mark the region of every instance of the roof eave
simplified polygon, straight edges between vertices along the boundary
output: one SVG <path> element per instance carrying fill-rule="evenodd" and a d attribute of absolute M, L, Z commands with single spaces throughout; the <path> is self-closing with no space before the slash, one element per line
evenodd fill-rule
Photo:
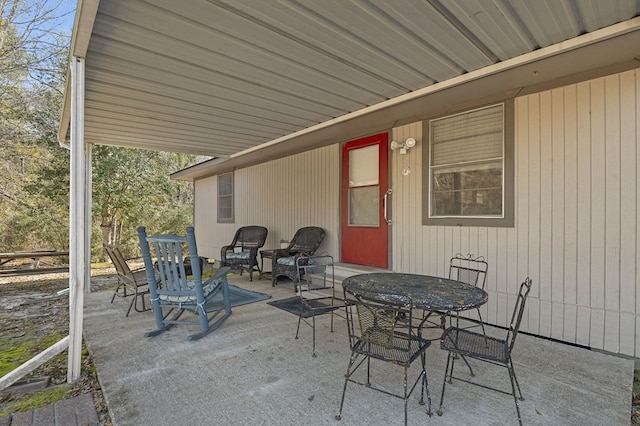
<path fill-rule="evenodd" d="M 100 0 L 79 0 L 78 2 L 72 34 L 69 56 L 69 65 L 73 57 L 84 58 L 87 52 L 97 13 Z M 71 85 L 70 70 L 68 67 L 66 78 L 64 97 L 57 137 L 60 143 L 67 142 L 71 117 Z"/>

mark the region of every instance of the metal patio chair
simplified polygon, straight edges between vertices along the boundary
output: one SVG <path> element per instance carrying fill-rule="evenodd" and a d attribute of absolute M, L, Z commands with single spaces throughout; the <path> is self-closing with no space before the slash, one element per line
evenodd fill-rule
<path fill-rule="evenodd" d="M 112 296 L 111 302 L 112 304 L 116 296 L 125 298 L 132 297 L 131 301 L 125 316 L 128 317 L 132 308 L 139 312 L 149 311 L 151 307 L 146 307 L 145 296 L 149 294 L 149 289 L 145 267 L 137 268 L 132 270 L 118 247 L 113 245 L 103 244 L 104 249 L 111 260 L 117 272 L 118 284 Z"/>
<path fill-rule="evenodd" d="M 237 230 L 231 243 L 221 248 L 221 266 L 228 266 L 233 270 L 239 270 L 241 275 L 244 270 L 248 270 L 251 282 L 254 269 L 261 273 L 261 268 L 257 261 L 258 250 L 264 246 L 268 232 L 267 228 L 260 226 L 244 226 Z"/>
<path fill-rule="evenodd" d="M 227 278 L 229 267 L 221 267 L 213 277 L 203 282 L 193 226 L 188 228 L 186 237 L 165 234 L 147 237 L 145 227 L 138 227 L 138 234 L 146 270 L 157 329 L 144 334 L 146 338 L 160 334 L 175 324 L 199 325 L 200 332 L 187 336 L 187 340 L 196 340 L 216 329 L 231 315 L 231 308 Z M 188 279 L 185 269 L 184 250 L 188 249 L 192 270 L 192 279 Z M 197 320 L 179 319 L 188 310 L 197 316 Z M 219 294 L 222 298 L 222 303 L 209 303 Z M 152 262 L 152 249 L 157 260 L 157 273 Z M 156 273 L 159 278 L 158 282 L 153 278 Z"/>
<path fill-rule="evenodd" d="M 344 297 L 351 354 L 345 377 L 342 396 L 336 419 L 341 420 L 347 385 L 351 382 L 402 399 L 404 403 L 404 424 L 407 425 L 407 402 L 419 382 L 421 391 L 420 404 L 425 405 L 424 396 L 426 392 L 428 402 L 427 413 L 431 417 L 431 403 L 425 366 L 426 360 L 426 351 L 432 342 L 421 336 L 421 328 L 413 324 L 412 317 L 414 309 L 410 299 L 401 304 L 374 302 L 354 293 L 345 288 Z M 389 391 L 382 385 L 371 383 L 371 359 L 390 363 L 404 368 L 404 385 L 402 394 Z M 408 372 L 411 364 L 419 358 L 420 372 L 413 384 L 408 383 Z M 366 377 L 358 379 L 354 376 L 359 369 L 366 361 Z"/>
<path fill-rule="evenodd" d="M 458 253 L 450 259 L 448 278 L 469 284 L 484 290 L 488 268 L 488 264 L 482 256 L 475 257 L 472 253 L 465 256 Z M 428 323 L 433 325 L 429 327 L 441 328 L 444 332 L 447 326 L 447 318 L 452 316 L 450 312 L 432 311 L 426 311 L 425 316 Z M 476 308 L 479 320 L 478 323 L 482 328 L 484 334 L 484 325 L 479 308 Z M 439 322 L 428 319 L 432 316 L 439 316 Z M 457 327 L 459 324 L 459 312 L 455 313 Z"/>
<path fill-rule="evenodd" d="M 297 260 L 302 256 L 308 257 L 313 255 L 319 247 L 325 236 L 325 229 L 318 227 L 311 226 L 298 229 L 289 244 L 287 248 L 273 250 L 271 275 L 272 277 L 272 286 L 276 285 L 279 276 L 285 276 L 291 279 L 294 283 L 294 290 L 297 291 L 297 284 L 300 278 L 300 274 L 304 272 L 299 269 L 302 264 Z"/>
<path fill-rule="evenodd" d="M 302 272 L 298 288 L 298 294 L 300 297 L 300 310 L 295 338 L 298 339 L 300 330 L 300 326 L 302 322 L 308 325 L 312 328 L 312 356 L 316 358 L 316 315 L 321 315 L 326 313 L 330 314 L 330 331 L 333 332 L 334 320 L 334 314 L 337 314 L 336 310 L 344 306 L 344 300 L 341 293 L 336 296 L 334 264 L 334 260 L 332 256 L 328 254 L 321 254 L 314 256 L 302 256 L 298 257 L 297 262 L 298 270 Z M 303 316 L 307 311 L 311 314 L 310 318 Z"/>
<path fill-rule="evenodd" d="M 463 328 L 450 326 L 443 334 L 440 347 L 448 352 L 440 404 L 437 414 L 442 415 L 442 407 L 447 380 L 451 383 L 452 379 L 458 380 L 502 393 L 509 394 L 509 392 L 474 381 L 468 380 L 459 376 L 454 376 L 455 353 L 465 358 L 474 359 L 480 361 L 507 368 L 511 385 L 511 393 L 514 399 L 519 423 L 522 424 L 518 401 L 523 399 L 519 384 L 515 374 L 511 355 L 520 326 L 526 302 L 532 283 L 531 279 L 527 277 L 520 287 L 510 324 L 504 339 L 492 337 Z"/>

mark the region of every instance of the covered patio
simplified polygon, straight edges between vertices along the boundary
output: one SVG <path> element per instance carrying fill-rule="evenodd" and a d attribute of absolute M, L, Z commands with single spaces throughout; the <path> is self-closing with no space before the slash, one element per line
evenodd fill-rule
<path fill-rule="evenodd" d="M 395 155 L 391 169 L 396 192 L 391 270 L 436 274 L 449 250 L 491 255 L 493 323 L 502 323 L 515 277 L 531 276 L 541 285 L 532 299 L 529 332 L 632 356 L 638 352 L 637 277 L 638 204 L 623 197 L 604 200 L 599 194 L 637 194 L 637 160 L 621 152 L 638 152 L 637 117 L 615 118 L 635 108 L 636 98 L 603 103 L 637 82 L 640 19 L 637 1 L 613 2 L 466 2 L 360 1 L 330 8 L 315 2 L 283 1 L 273 8 L 260 1 L 202 1 L 181 5 L 168 1 L 83 0 L 78 5 L 59 141 L 71 144 L 71 200 L 69 381 L 77 380 L 83 334 L 94 356 L 106 396 L 116 424 L 193 424 L 240 420 L 244 423 L 333 423 L 348 355 L 345 332 L 328 335 L 321 326 L 319 356 L 311 359 L 308 331 L 300 341 L 293 340 L 296 318 L 261 302 L 237 308 L 225 326 L 201 342 L 186 343 L 180 327 L 152 340 L 141 336 L 154 325 L 150 314 L 125 318 L 103 293 L 89 294 L 91 174 L 91 147 L 98 144 L 212 155 L 212 160 L 180 172 L 173 177 L 197 181 L 203 194 L 214 194 L 214 177 L 224 172 L 238 173 L 236 203 L 257 197 L 248 190 L 258 166 L 270 170 L 290 170 L 276 161 L 312 151 L 307 164 L 336 165 L 339 144 L 379 132 L 420 139 L 416 152 L 428 144 L 420 122 L 456 110 L 516 97 L 519 104 L 517 174 L 518 226 L 502 228 L 425 226 L 420 220 L 422 157 Z M 516 366 L 526 400 L 520 405 L 525 424 L 628 424 L 633 361 L 524 335 L 516 345 Z M 516 420 L 511 398 L 454 384 L 459 393 L 448 393 L 443 417 L 430 420 L 444 424 L 505 424 Z M 342 424 L 390 424 L 401 410 L 401 403 L 358 388 L 348 392 Z M 567 106 L 567 128 L 594 129 L 594 135 L 575 134 L 575 139 L 547 144 L 552 134 L 565 135 L 561 126 L 551 126 L 549 111 L 564 110 L 558 99 L 577 99 Z M 445 359 L 436 344 L 428 351 L 432 398 L 437 406 Z M 209 257 L 218 252 L 207 230 L 220 236 L 214 220 L 195 214 L 194 224 Z M 293 194 L 308 194 L 320 187 L 331 195 L 339 192 L 332 172 L 293 189 Z M 317 203 L 331 208 L 329 228 L 333 255 L 338 253 L 337 201 Z M 242 281 L 238 284 L 282 298 L 291 296 L 291 288 Z M 540 188 L 554 187 L 545 165 L 562 165 L 567 157 L 567 171 L 553 169 L 562 180 L 562 191 L 541 195 Z M 592 89 L 582 83 L 620 73 L 622 83 L 597 81 Z M 410 421 L 423 421 L 424 409 L 410 403 Z M 595 195 L 585 206 L 563 195 Z M 229 228 L 249 224 L 254 218 L 237 216 Z M 576 84 L 560 96 L 540 93 Z M 604 182 L 608 186 L 581 187 L 578 182 Z M 291 234 L 277 223 L 270 230 Z M 584 93 L 594 97 L 595 114 Z M 607 116 L 618 125 L 602 126 Z M 437 246 L 438 254 L 420 250 Z M 482 241 L 483 253 L 471 242 Z M 575 216 L 558 217 L 565 209 Z M 576 119 L 593 116 L 596 123 Z M 623 161 L 601 164 L 604 158 Z M 595 133 L 607 127 L 613 134 Z M 611 155 L 599 150 L 608 145 Z"/>
<path fill-rule="evenodd" d="M 151 313 L 137 313 L 125 319 L 126 303 L 110 303 L 110 294 L 106 292 L 91 293 L 85 300 L 85 339 L 94 359 L 113 422 L 118 425 L 194 424 L 293 424 L 388 425 L 402 423 L 402 401 L 358 386 L 348 386 L 342 421 L 334 420 L 340 400 L 343 378 L 349 355 L 346 323 L 343 318 L 336 318 L 334 334 L 329 332 L 329 317 L 319 316 L 317 358 L 311 357 L 311 328 L 302 326 L 300 339 L 294 340 L 297 316 L 266 304 L 271 301 L 293 296 L 291 283 L 285 280 L 275 288 L 263 280 L 249 281 L 248 277 L 231 274 L 228 282 L 243 288 L 272 295 L 271 299 L 233 308 L 233 314 L 219 330 L 196 342 L 185 342 L 186 326 L 178 326 L 155 338 L 144 338 L 143 333 L 155 328 Z M 517 339 L 514 354 L 515 367 L 525 400 L 520 403 L 523 425 L 570 424 L 629 424 L 633 360 L 522 334 Z M 459 382 L 447 386 L 443 416 L 426 417 L 425 409 L 414 395 L 408 406 L 409 424 L 475 425 L 518 424 L 512 397 Z M 446 358 L 437 341 L 427 350 L 427 370 L 434 413 L 438 406 Z M 400 389 L 403 369 L 378 363 L 374 367 L 374 381 L 386 387 Z M 475 364 L 476 377 L 508 389 L 508 375 L 503 368 Z M 505 331 L 492 328 L 491 333 Z"/>

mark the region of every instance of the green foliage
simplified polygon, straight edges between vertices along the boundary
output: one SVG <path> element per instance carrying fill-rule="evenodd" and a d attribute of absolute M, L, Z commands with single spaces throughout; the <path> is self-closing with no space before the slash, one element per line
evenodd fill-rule
<path fill-rule="evenodd" d="M 53 333 L 37 341 L 27 341 L 21 344 L 16 344 L 16 342 L 0 342 L 2 347 L 7 349 L 0 350 L 0 377 L 4 376 L 25 362 L 32 358 L 36 354 L 49 347 L 60 340 L 64 337 L 58 333 Z"/>
<path fill-rule="evenodd" d="M 66 12 L 62 9 L 69 1 L 39 0 L 0 0 L 0 167 L 0 251 L 11 251 L 37 249 L 67 249 L 69 239 L 70 152 L 57 144 L 57 131 L 63 96 L 68 57 L 69 35 L 58 28 L 59 20 Z M 127 257 L 138 256 L 136 226 L 145 225 L 150 233 L 163 232 L 184 233 L 184 228 L 192 223 L 193 190 L 190 183 L 173 181 L 169 178 L 171 174 L 203 159 L 192 155 L 101 146 L 94 146 L 92 166 L 93 192 L 92 257 L 103 260 L 102 243 L 120 244 Z"/>
<path fill-rule="evenodd" d="M 0 410 L 0 416 L 6 416 L 13 413 L 29 411 L 48 404 L 53 404 L 61 400 L 66 396 L 67 389 L 64 385 L 59 387 L 56 387 L 32 394 L 24 396 Z"/>
<path fill-rule="evenodd" d="M 119 245 L 126 257 L 139 255 L 136 228 L 142 225 L 147 227 L 152 233 L 161 232 L 184 233 L 184 228 L 192 222 L 192 214 L 193 192 L 190 183 L 172 181 L 168 175 L 199 160 L 197 156 L 102 146 L 96 146 L 93 151 L 93 211 L 94 223 L 99 224 L 101 239 L 98 243 L 114 243 Z"/>

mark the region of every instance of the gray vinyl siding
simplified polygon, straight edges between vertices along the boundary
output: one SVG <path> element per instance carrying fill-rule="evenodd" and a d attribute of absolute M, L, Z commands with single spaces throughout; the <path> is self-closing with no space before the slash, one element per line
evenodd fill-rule
<path fill-rule="evenodd" d="M 392 229 L 393 270 L 445 276 L 449 257 L 457 253 L 483 255 L 490 264 L 487 286 L 490 301 L 482 309 L 483 318 L 489 322 L 504 325 L 508 322 L 518 283 L 529 275 L 535 282 L 522 329 L 543 336 L 617 353 L 637 356 L 640 351 L 640 339 L 636 339 L 636 330 L 640 330 L 640 298 L 636 290 L 640 277 L 638 265 L 640 225 L 639 201 L 640 125 L 640 73 L 636 70 L 517 98 L 515 105 L 515 201 L 516 219 L 514 228 L 420 226 L 422 174 L 427 172 L 427 166 L 419 163 L 426 142 L 417 123 L 393 129 L 393 140 L 415 137 L 418 145 L 405 156 L 395 151 L 391 153 L 394 222 Z M 401 172 L 406 165 L 412 169 L 408 176 L 403 176 Z"/>
<path fill-rule="evenodd" d="M 327 232 L 325 239 L 319 250 L 338 256 L 340 162 L 338 145 L 333 145 L 246 168 L 236 170 L 234 175 L 235 191 L 235 222 L 228 224 L 215 224 L 216 200 L 216 176 L 196 181 L 196 197 L 195 220 L 198 242 L 206 251 L 204 255 L 216 259 L 220 259 L 220 248 L 231 241 L 237 228 L 244 225 L 263 225 L 269 230 L 265 248 L 280 247 L 280 239 L 290 240 L 298 228 L 311 225 L 323 227 Z"/>
<path fill-rule="evenodd" d="M 483 320 L 504 326 L 509 320 L 519 283 L 528 275 L 535 281 L 523 322 L 522 331 L 625 355 L 640 356 L 640 296 L 636 290 L 640 279 L 638 263 L 640 242 L 640 199 L 638 195 L 640 180 L 640 71 L 634 70 L 517 98 L 515 104 L 515 226 L 510 228 L 488 227 L 427 226 L 421 225 L 423 175 L 429 167 L 421 161 L 425 142 L 421 121 L 392 129 L 392 139 L 402 141 L 409 137 L 416 138 L 417 145 L 402 156 L 398 150 L 390 152 L 390 185 L 392 189 L 391 270 L 446 276 L 449 258 L 457 253 L 483 255 L 490 265 L 486 286 L 490 301 L 481 308 Z M 339 237 L 340 145 L 332 146 L 235 171 L 235 224 L 217 224 L 210 218 L 215 210 L 215 177 L 196 181 L 196 227 L 200 244 L 206 247 L 207 255 L 219 258 L 219 247 L 231 239 L 236 228 L 245 224 L 261 224 L 270 230 L 266 246 L 277 247 L 281 238 L 289 238 L 299 226 L 316 225 L 326 228 L 329 236 L 321 248 L 339 258 Z M 404 167 L 411 169 L 408 175 L 401 174 Z"/>

